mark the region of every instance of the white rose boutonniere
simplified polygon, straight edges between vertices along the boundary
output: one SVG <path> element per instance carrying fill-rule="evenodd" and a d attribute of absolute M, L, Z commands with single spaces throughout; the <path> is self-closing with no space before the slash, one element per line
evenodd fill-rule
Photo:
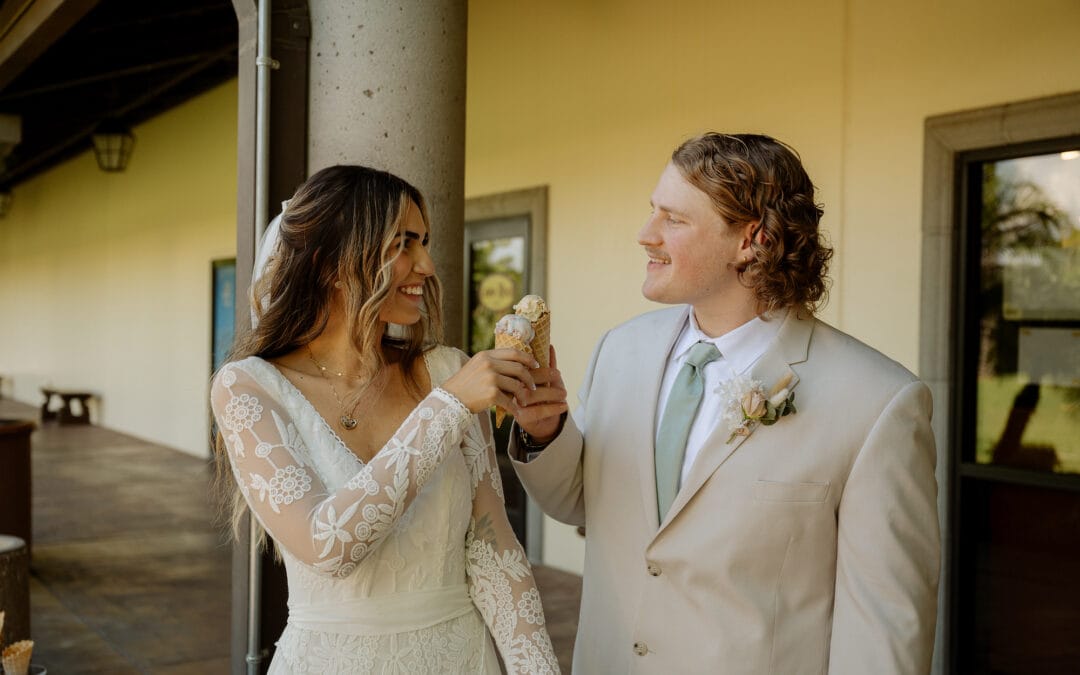
<path fill-rule="evenodd" d="M 774 424 L 782 417 L 796 412 L 794 401 L 794 394 L 789 387 L 792 377 L 789 373 L 775 385 L 771 392 L 767 393 L 762 382 L 748 377 L 737 377 L 722 384 L 718 389 L 722 402 L 721 421 L 730 432 L 727 443 L 733 442 L 736 437 L 749 435 L 760 424 L 766 426 Z"/>

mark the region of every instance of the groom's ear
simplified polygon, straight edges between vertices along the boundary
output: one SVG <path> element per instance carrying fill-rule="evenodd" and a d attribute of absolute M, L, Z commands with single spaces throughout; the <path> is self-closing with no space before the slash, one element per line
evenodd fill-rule
<path fill-rule="evenodd" d="M 751 250 L 752 242 L 763 246 L 767 240 L 761 220 L 757 219 L 745 223 L 740 229 L 741 238 L 740 249 L 744 251 Z"/>

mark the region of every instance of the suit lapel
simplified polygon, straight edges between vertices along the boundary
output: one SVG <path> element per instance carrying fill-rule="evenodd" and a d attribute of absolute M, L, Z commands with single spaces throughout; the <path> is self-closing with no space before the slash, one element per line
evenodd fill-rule
<path fill-rule="evenodd" d="M 643 339 L 634 340 L 635 350 L 630 354 L 633 376 L 627 389 L 631 403 L 627 408 L 627 420 L 630 425 L 644 432 L 645 442 L 632 444 L 640 449 L 637 457 L 642 497 L 651 532 L 659 528 L 655 473 L 656 409 L 662 380 L 669 355 L 685 324 L 690 310 L 688 305 L 681 313 L 657 315 L 663 319 L 647 329 L 648 333 Z M 669 317 L 673 316 L 677 319 L 673 324 Z"/>
<path fill-rule="evenodd" d="M 786 316 L 775 341 L 758 360 L 750 370 L 749 377 L 762 382 L 767 392 L 783 378 L 790 374 L 792 379 L 788 386 L 793 391 L 800 378 L 790 365 L 805 361 L 814 324 L 814 319 L 805 320 L 797 319 L 795 310 L 790 310 Z M 750 436 L 737 436 L 728 444 L 730 431 L 718 423 L 696 458 L 664 521 L 660 526 L 658 534 L 670 523 L 716 470 L 743 444 L 759 436 L 766 437 L 768 433 L 767 427 L 757 426 Z M 655 493 L 652 500 L 655 506 Z"/>

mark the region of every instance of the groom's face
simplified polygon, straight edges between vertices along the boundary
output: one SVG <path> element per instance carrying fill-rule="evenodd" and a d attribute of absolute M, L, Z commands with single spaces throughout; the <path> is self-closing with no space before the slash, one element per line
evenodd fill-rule
<path fill-rule="evenodd" d="M 651 199 L 652 213 L 638 235 L 638 243 L 644 247 L 648 260 L 642 292 L 649 300 L 669 304 L 690 304 L 700 309 L 722 303 L 726 295 L 742 289 L 734 269 L 728 264 L 738 261 L 741 236 L 740 231 L 730 226 L 715 210 L 706 194 L 686 181 L 677 167 L 669 163 L 661 175 Z"/>

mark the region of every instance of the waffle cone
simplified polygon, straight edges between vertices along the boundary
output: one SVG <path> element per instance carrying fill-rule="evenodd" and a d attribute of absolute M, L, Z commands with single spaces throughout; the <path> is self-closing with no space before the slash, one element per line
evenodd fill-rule
<path fill-rule="evenodd" d="M 495 348 L 512 348 L 527 354 L 533 355 L 533 351 L 530 343 L 527 343 L 519 338 L 503 333 L 495 333 Z"/>
<path fill-rule="evenodd" d="M 495 348 L 511 348 L 535 356 L 529 343 L 527 343 L 519 338 L 503 333 L 495 333 Z M 495 413 L 495 419 L 496 427 L 501 427 L 504 420 L 508 412 L 500 406 L 496 406 Z"/>
<path fill-rule="evenodd" d="M 23 640 L 14 643 L 5 648 L 2 653 L 2 662 L 5 675 L 27 675 L 30 665 L 34 642 L 30 640 Z"/>
<path fill-rule="evenodd" d="M 549 356 L 550 334 L 550 312 L 545 312 L 538 320 L 532 323 L 535 335 L 531 343 L 531 353 L 537 361 L 541 368 L 548 368 L 550 364 Z"/>

